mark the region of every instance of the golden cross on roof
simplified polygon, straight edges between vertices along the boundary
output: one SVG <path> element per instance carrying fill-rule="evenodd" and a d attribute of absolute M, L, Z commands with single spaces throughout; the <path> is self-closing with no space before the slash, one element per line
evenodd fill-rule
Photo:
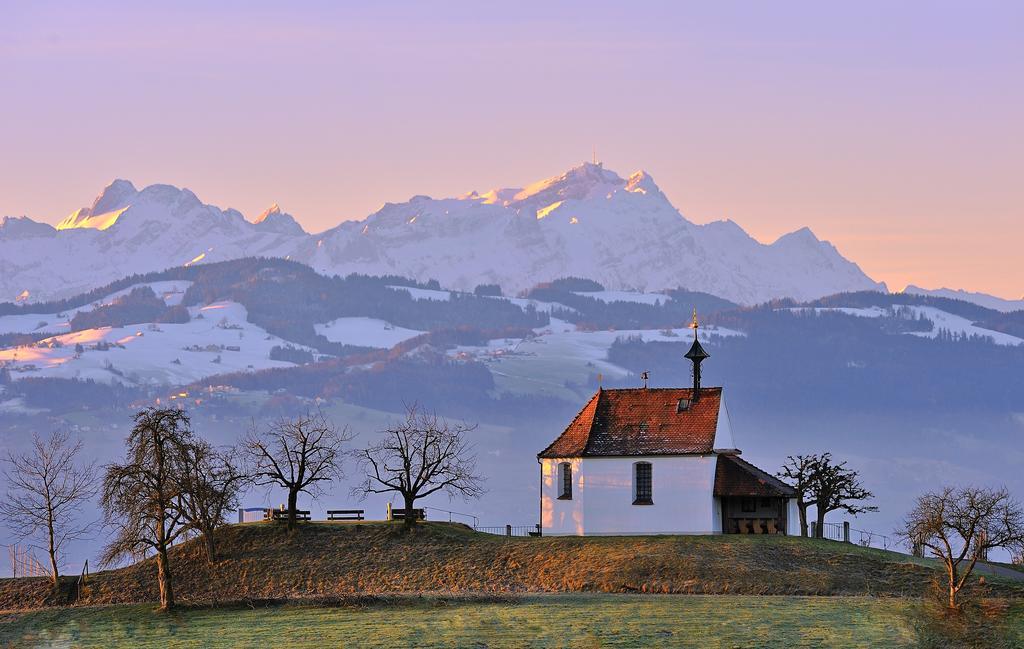
<path fill-rule="evenodd" d="M 695 338 L 696 340 L 697 330 L 699 327 L 697 312 L 696 308 L 694 306 L 693 313 L 691 323 L 689 324 L 689 328 L 693 329 Z"/>

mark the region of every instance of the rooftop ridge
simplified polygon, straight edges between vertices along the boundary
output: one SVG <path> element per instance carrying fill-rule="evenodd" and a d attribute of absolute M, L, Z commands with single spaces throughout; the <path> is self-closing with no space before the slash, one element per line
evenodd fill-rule
<path fill-rule="evenodd" d="M 722 411 L 722 387 L 701 388 L 704 398 L 695 401 L 692 388 L 667 388 L 635 388 L 599 389 L 552 443 L 538 454 L 538 458 L 713 454 L 719 419 Z"/>
<path fill-rule="evenodd" d="M 614 388 L 601 388 L 605 392 L 645 391 L 692 391 L 693 387 L 642 387 Z M 725 388 L 722 386 L 704 386 L 702 385 L 700 389 L 702 391 L 720 391 Z"/>

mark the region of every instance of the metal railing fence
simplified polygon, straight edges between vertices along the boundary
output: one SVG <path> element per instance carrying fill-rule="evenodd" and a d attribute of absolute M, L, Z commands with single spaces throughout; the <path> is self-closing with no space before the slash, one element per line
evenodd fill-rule
<path fill-rule="evenodd" d="M 473 529 L 478 532 L 502 536 L 519 537 L 540 536 L 540 527 L 537 523 L 533 525 L 516 525 L 494 526 L 477 526 Z"/>

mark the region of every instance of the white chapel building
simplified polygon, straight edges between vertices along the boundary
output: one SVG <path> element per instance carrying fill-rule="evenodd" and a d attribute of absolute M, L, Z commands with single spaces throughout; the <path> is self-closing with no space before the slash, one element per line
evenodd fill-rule
<path fill-rule="evenodd" d="M 697 340 L 695 318 L 693 344 L 686 356 L 693 364 L 693 387 L 681 388 L 599 389 L 559 437 L 537 455 L 541 470 L 541 530 L 543 535 L 711 534 L 727 533 L 768 534 L 799 534 L 799 520 L 793 488 L 742 459 L 734 441 L 722 387 L 700 387 L 700 363 L 709 356 Z"/>

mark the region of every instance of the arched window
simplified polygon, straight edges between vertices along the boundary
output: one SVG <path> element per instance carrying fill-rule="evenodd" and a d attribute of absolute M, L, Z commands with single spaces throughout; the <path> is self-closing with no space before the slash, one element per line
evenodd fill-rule
<path fill-rule="evenodd" d="M 648 462 L 636 462 L 633 466 L 633 485 L 634 505 L 653 505 L 652 474 L 652 465 Z"/>
<path fill-rule="evenodd" d="M 567 500 L 572 499 L 572 465 L 568 462 L 563 462 L 558 465 L 558 499 L 562 499 Z"/>

